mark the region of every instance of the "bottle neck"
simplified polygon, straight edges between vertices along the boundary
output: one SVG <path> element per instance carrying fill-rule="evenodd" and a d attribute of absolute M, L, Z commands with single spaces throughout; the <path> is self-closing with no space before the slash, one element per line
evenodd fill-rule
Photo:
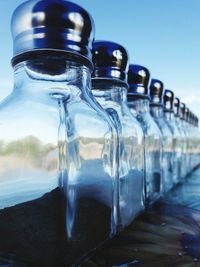
<path fill-rule="evenodd" d="M 89 68 L 78 63 L 58 58 L 53 58 L 49 57 L 47 58 L 35 59 L 28 60 L 21 62 L 14 66 L 14 91 L 18 94 L 22 93 L 27 96 L 32 97 L 37 96 L 39 101 L 38 94 L 52 93 L 53 94 L 55 93 L 64 97 L 70 97 L 73 95 L 80 95 L 84 93 L 90 94 L 91 88 L 91 72 Z"/>
<path fill-rule="evenodd" d="M 134 111 L 135 109 L 137 113 L 148 113 L 149 111 L 149 101 L 148 99 L 144 99 L 140 98 L 142 99 L 138 99 L 131 101 L 128 102 L 129 107 L 134 109 Z"/>
<path fill-rule="evenodd" d="M 117 103 L 122 106 L 127 106 L 127 87 L 125 83 L 116 80 L 108 79 L 93 79 L 92 82 L 92 91 L 94 96 L 100 100 L 100 99 L 104 101 L 111 101 Z"/>
<path fill-rule="evenodd" d="M 175 116 L 174 114 L 174 118 L 175 122 L 178 122 L 176 123 L 180 124 L 180 117 L 179 116 Z"/>
<path fill-rule="evenodd" d="M 174 113 L 172 112 L 166 112 L 165 110 L 164 115 L 165 119 L 169 121 L 174 121 Z"/>
<path fill-rule="evenodd" d="M 162 106 L 158 106 L 150 105 L 150 109 L 151 115 L 155 118 L 163 118 L 163 107 Z"/>

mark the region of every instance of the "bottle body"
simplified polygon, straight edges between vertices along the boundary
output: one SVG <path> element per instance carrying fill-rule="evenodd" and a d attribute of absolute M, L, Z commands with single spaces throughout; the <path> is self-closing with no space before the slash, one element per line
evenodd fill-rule
<path fill-rule="evenodd" d="M 177 116 L 174 117 L 176 126 L 177 127 L 179 131 L 181 151 L 181 155 L 180 172 L 180 179 L 182 180 L 186 177 L 187 173 L 187 168 L 186 170 L 187 162 L 187 147 L 186 136 L 183 128 L 181 124 L 181 119 Z"/>
<path fill-rule="evenodd" d="M 126 99 L 127 91 L 126 87 L 117 85 L 110 85 L 105 82 L 99 82 L 94 79 L 93 82 L 93 93 L 99 103 L 109 115 L 115 125 L 118 132 L 118 153 L 119 173 L 118 171 L 119 179 L 119 221 L 118 219 L 119 230 L 122 229 L 131 223 L 136 216 L 144 209 L 144 203 L 143 199 L 144 195 L 144 166 L 143 143 L 143 134 L 142 130 L 128 108 Z"/>
<path fill-rule="evenodd" d="M 174 117 L 174 113 L 172 112 L 164 112 L 165 120 L 169 127 L 173 136 L 173 181 L 175 186 L 180 180 L 181 174 L 181 158 L 182 154 L 181 145 L 181 135 L 177 127 Z"/>
<path fill-rule="evenodd" d="M 150 112 L 161 132 L 162 136 L 163 153 L 162 154 L 162 168 L 163 172 L 162 189 L 162 193 L 164 194 L 168 192 L 173 186 L 173 178 L 172 180 L 173 173 L 172 168 L 173 170 L 173 137 L 171 132 L 169 128 L 164 119 L 163 112 L 163 108 L 162 106 L 150 105 Z"/>
<path fill-rule="evenodd" d="M 144 133 L 144 137 L 145 141 L 144 140 L 145 147 L 144 145 L 145 165 L 145 201 L 147 206 L 154 202 L 160 197 L 161 193 L 162 168 L 161 166 L 162 158 L 162 145 L 161 134 L 157 126 L 154 121 L 149 112 L 149 100 L 145 99 L 135 99 L 137 100 L 132 100 L 128 102 L 130 108 L 133 114 L 136 114 L 136 118 L 137 118 L 142 128 Z"/>
<path fill-rule="evenodd" d="M 114 191 L 116 174 L 114 172 L 115 168 L 114 145 L 116 136 L 105 113 L 93 101 L 90 90 L 90 72 L 88 68 L 77 63 L 65 62 L 58 60 L 44 59 L 24 61 L 15 66 L 15 88 L 13 92 L 0 106 L 1 130 L 0 136 L 1 144 L 0 152 L 1 158 L 5 163 L 0 175 L 1 186 L 0 195 L 1 202 L 0 211 L 0 230 L 1 234 L 0 249 L 4 254 L 12 254 L 35 266 L 55 266 L 58 262 L 61 266 L 71 264 L 114 234 L 115 208 L 116 210 Z"/>

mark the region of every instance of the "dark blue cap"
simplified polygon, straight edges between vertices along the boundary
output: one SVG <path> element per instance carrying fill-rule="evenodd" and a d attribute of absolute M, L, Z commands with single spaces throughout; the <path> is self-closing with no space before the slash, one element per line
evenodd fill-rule
<path fill-rule="evenodd" d="M 185 110 L 185 121 L 189 122 L 189 112 L 190 112 L 188 107 L 186 105 Z"/>
<path fill-rule="evenodd" d="M 150 103 L 151 105 L 155 105 L 162 106 L 163 102 L 162 98 L 163 96 L 163 91 L 164 85 L 162 81 L 156 79 L 152 79 L 151 81 L 150 88 Z"/>
<path fill-rule="evenodd" d="M 15 11 L 12 18 L 12 33 L 14 44 L 14 57 L 18 56 L 25 53 L 37 50 L 44 51 L 49 50 L 63 52 L 68 52 L 92 62 L 92 45 L 94 38 L 94 32 L 95 32 L 93 19 L 86 10 L 79 6 L 66 0 L 29 0 L 20 5 Z"/>
<path fill-rule="evenodd" d="M 184 120 L 185 120 L 185 113 L 186 105 L 185 104 L 181 102 L 180 105 L 180 118 Z"/>
<path fill-rule="evenodd" d="M 93 57 L 94 71 L 92 77 L 95 78 L 100 78 L 117 79 L 126 83 L 127 79 L 128 57 L 128 53 L 124 47 L 116 43 L 108 41 L 95 41 L 93 44 Z"/>
<path fill-rule="evenodd" d="M 148 93 L 148 85 L 150 77 L 150 73 L 148 69 L 142 66 L 138 65 L 131 64 L 129 67 L 128 76 L 128 82 L 129 86 L 128 95 L 131 96 L 137 96 L 142 97 L 149 98 Z"/>
<path fill-rule="evenodd" d="M 164 107 L 164 111 L 167 112 L 174 112 L 174 95 L 173 91 L 172 91 L 168 89 L 166 89 L 164 93 L 163 99 Z"/>
<path fill-rule="evenodd" d="M 180 117 L 180 99 L 177 97 L 175 97 L 174 100 L 174 113 L 176 117 Z"/>

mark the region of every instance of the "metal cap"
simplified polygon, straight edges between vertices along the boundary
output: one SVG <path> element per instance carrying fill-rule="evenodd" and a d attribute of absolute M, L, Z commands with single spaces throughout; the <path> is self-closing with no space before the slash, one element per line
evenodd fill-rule
<path fill-rule="evenodd" d="M 190 112 L 187 106 L 185 108 L 185 121 L 189 122 L 189 112 Z"/>
<path fill-rule="evenodd" d="M 150 103 L 151 105 L 155 105 L 162 106 L 163 102 L 162 100 L 163 92 L 164 85 L 162 81 L 156 79 L 152 79 L 151 81 L 150 88 Z"/>
<path fill-rule="evenodd" d="M 66 0 L 29 0 L 20 5 L 13 14 L 11 27 L 14 44 L 14 57 L 25 53 L 37 50 L 55 50 L 73 53 L 77 56 L 80 56 L 92 62 L 92 43 L 94 39 L 94 23 L 92 18 L 86 10 L 79 6 Z"/>
<path fill-rule="evenodd" d="M 128 81 L 129 87 L 128 94 L 129 96 L 133 96 L 149 98 L 148 93 L 148 85 L 150 77 L 150 73 L 148 69 L 142 66 L 138 65 L 131 64 L 129 67 L 128 76 Z"/>
<path fill-rule="evenodd" d="M 180 118 L 183 120 L 185 120 L 185 111 L 186 105 L 185 104 L 181 102 L 180 105 Z"/>
<path fill-rule="evenodd" d="M 174 100 L 174 113 L 176 117 L 180 117 L 180 99 L 177 97 L 175 97 Z"/>
<path fill-rule="evenodd" d="M 174 112 L 173 107 L 174 109 L 174 93 L 170 90 L 166 89 L 164 93 L 163 99 L 164 105 L 164 111 L 167 112 Z"/>
<path fill-rule="evenodd" d="M 108 41 L 95 41 L 93 44 L 93 48 L 92 52 L 93 56 L 94 71 L 92 77 L 95 78 L 101 78 L 118 79 L 122 81 L 127 81 L 128 56 L 128 53 L 124 47 L 116 43 Z"/>
<path fill-rule="evenodd" d="M 198 127 L 199 127 L 199 120 L 197 116 L 195 114 L 195 126 Z"/>
<path fill-rule="evenodd" d="M 193 114 L 189 109 L 189 116 L 188 121 L 192 126 L 193 124 Z"/>

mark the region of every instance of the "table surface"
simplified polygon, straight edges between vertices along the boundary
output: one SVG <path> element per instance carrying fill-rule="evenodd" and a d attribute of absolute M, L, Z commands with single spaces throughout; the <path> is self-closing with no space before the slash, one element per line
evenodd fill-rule
<path fill-rule="evenodd" d="M 96 252 L 90 260 L 80 266 L 82 267 L 114 267 L 118 266 L 125 267 L 137 266 L 160 267 L 187 267 L 200 266 L 200 168 L 198 168 L 181 184 L 176 187 L 150 209 L 140 216 L 122 233 Z"/>

